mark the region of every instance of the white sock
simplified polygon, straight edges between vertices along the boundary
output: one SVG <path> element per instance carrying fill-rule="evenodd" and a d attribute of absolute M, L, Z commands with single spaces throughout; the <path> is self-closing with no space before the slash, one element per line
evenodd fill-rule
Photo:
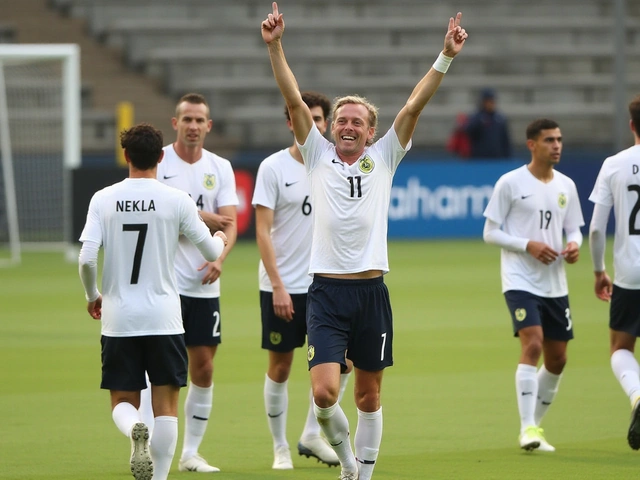
<path fill-rule="evenodd" d="M 353 473 L 357 472 L 357 466 L 355 457 L 350 444 L 349 435 L 349 424 L 346 416 L 338 403 L 328 408 L 320 408 L 314 402 L 314 412 L 323 432 L 329 443 L 336 453 L 341 463 L 342 470 L 349 473 Z"/>
<path fill-rule="evenodd" d="M 359 480 L 370 480 L 372 476 L 375 465 L 378 456 L 382 435 L 383 425 L 382 406 L 376 412 L 364 412 L 358 409 L 358 422 L 354 440 L 355 450 L 355 454 L 358 462 L 359 476 Z"/>
<path fill-rule="evenodd" d="M 127 402 L 120 402 L 112 409 L 112 418 L 117 427 L 125 436 L 130 437 L 131 430 L 135 424 L 141 422 L 140 416 L 138 410 L 131 404 Z"/>
<path fill-rule="evenodd" d="M 202 388 L 190 382 L 184 407 L 185 415 L 185 428 L 182 455 L 181 458 L 185 460 L 197 454 L 205 433 L 212 408 L 213 394 L 213 383 L 210 387 Z"/>
<path fill-rule="evenodd" d="M 148 426 L 150 436 L 152 435 L 154 424 L 154 414 L 152 406 L 151 387 L 149 382 L 148 375 L 144 374 L 146 375 L 147 388 L 141 391 L 141 397 L 139 411 L 141 420 Z"/>
<path fill-rule="evenodd" d="M 280 446 L 289 446 L 286 437 L 287 410 L 288 408 L 288 381 L 280 383 L 275 382 L 265 375 L 264 392 L 264 402 L 269 428 L 271 432 L 273 440 L 274 448 Z"/>
<path fill-rule="evenodd" d="M 177 417 L 167 416 L 159 416 L 155 418 L 155 433 L 152 441 L 150 445 L 150 451 L 153 463 L 154 469 L 152 480 L 167 480 L 175 452 L 178 436 L 178 421 Z"/>
<path fill-rule="evenodd" d="M 535 366 L 523 364 L 518 364 L 515 377 L 517 400 L 521 423 L 521 433 L 528 427 L 535 426 L 534 414 L 536 406 L 538 391 L 537 371 Z"/>
<path fill-rule="evenodd" d="M 534 416 L 535 424 L 539 426 L 543 418 L 554 399 L 557 393 L 562 374 L 558 375 L 549 372 L 543 364 L 537 372 L 538 392 Z"/>
<path fill-rule="evenodd" d="M 625 349 L 621 349 L 614 352 L 611 356 L 611 366 L 614 374 L 617 379 L 630 400 L 632 406 L 634 406 L 637 399 L 640 398 L 640 367 L 634 355 L 631 351 Z"/>
<path fill-rule="evenodd" d="M 351 373 L 344 373 L 346 374 L 341 374 L 340 379 L 340 387 L 338 399 L 338 402 L 341 402 L 342 399 L 347 386 L 350 374 Z"/>
<path fill-rule="evenodd" d="M 302 440 L 311 438 L 319 436 L 321 431 L 320 426 L 315 416 L 314 407 L 312 388 L 309 392 L 309 407 L 305 425 L 302 434 L 300 438 Z"/>

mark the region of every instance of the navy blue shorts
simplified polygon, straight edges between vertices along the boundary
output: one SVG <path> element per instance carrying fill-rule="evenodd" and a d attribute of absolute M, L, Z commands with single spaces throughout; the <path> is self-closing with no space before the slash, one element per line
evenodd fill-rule
<path fill-rule="evenodd" d="M 220 305 L 219 298 L 205 298 L 191 297 L 180 295 L 183 324 L 185 331 L 185 343 L 188 347 L 193 346 L 214 346 L 221 343 L 221 326 Z"/>
<path fill-rule="evenodd" d="M 322 363 L 339 363 L 346 369 L 345 357 L 353 361 L 355 367 L 367 371 L 379 371 L 393 364 L 392 352 L 393 332 L 392 313 L 388 290 L 381 277 L 363 280 L 346 280 L 315 276 L 309 291 L 307 304 L 308 358 L 309 368 Z"/>
<path fill-rule="evenodd" d="M 505 299 L 511 315 L 513 327 L 514 336 L 518 336 L 518 331 L 523 328 L 531 326 L 542 326 L 544 339 L 567 341 L 573 339 L 573 329 L 568 296 L 553 298 L 541 297 L 525 291 L 512 290 L 504 293 Z"/>
<path fill-rule="evenodd" d="M 623 332 L 640 338 L 640 290 L 634 290 L 626 289 L 613 285 L 610 309 L 610 318 L 609 325 L 612 330 Z"/>
<path fill-rule="evenodd" d="M 307 294 L 290 294 L 295 312 L 292 321 L 288 322 L 281 318 L 276 316 L 273 307 L 273 292 L 260 291 L 261 321 L 262 319 L 262 348 L 276 352 L 284 353 L 293 351 L 296 348 L 302 347 L 305 343 L 307 330 L 306 325 L 306 312 Z"/>
<path fill-rule="evenodd" d="M 150 383 L 154 385 L 174 385 L 180 387 L 186 386 L 187 374 L 187 353 L 182 333 L 177 335 L 165 335 L 126 337 L 101 337 L 102 379 L 100 387 L 104 389 L 122 391 L 138 391 L 148 388 L 144 372 L 148 372 Z"/>

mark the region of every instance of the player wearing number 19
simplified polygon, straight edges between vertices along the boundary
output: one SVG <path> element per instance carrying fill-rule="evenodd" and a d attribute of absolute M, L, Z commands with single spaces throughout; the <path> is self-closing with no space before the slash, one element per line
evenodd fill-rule
<path fill-rule="evenodd" d="M 589 198 L 595 204 L 590 227 L 590 247 L 595 277 L 595 295 L 602 300 L 611 302 L 609 316 L 611 365 L 613 372 L 629 399 L 632 409 L 631 421 L 628 432 L 628 444 L 635 450 L 640 449 L 640 368 L 634 354 L 637 339 L 640 335 L 640 131 L 640 96 L 636 96 L 629 105 L 630 125 L 634 140 L 634 145 L 606 159 L 603 163 L 593 190 Z M 606 271 L 604 261 L 607 223 L 612 207 L 615 215 L 615 231 L 613 257 L 615 275 L 613 283 Z"/>
<path fill-rule="evenodd" d="M 224 249 L 226 238 L 222 232 L 216 232 L 214 238 L 200 217 L 196 206 L 186 193 L 162 184 L 156 180 L 157 165 L 163 158 L 162 132 L 149 125 L 141 124 L 121 133 L 121 142 L 129 168 L 129 178 L 97 192 L 91 199 L 86 222 L 80 238 L 83 244 L 79 256 L 79 271 L 86 295 L 88 312 L 95 319 L 101 320 L 102 368 L 101 388 L 110 390 L 113 420 L 120 431 L 131 439 L 130 469 L 137 480 L 162 480 L 167 478 L 175 450 L 178 433 L 177 414 L 179 389 L 187 383 L 187 354 L 184 342 L 180 305 L 173 264 L 181 233 L 191 241 L 208 261 L 215 261 Z M 140 391 L 146 388 L 145 370 L 148 374 L 154 398 L 155 428 L 152 444 L 149 448 L 149 429 L 139 416 Z M 97 260 L 100 246 L 104 246 L 103 297 L 97 289 Z"/>
<path fill-rule="evenodd" d="M 432 67 L 418 82 L 390 128 L 379 140 L 375 141 L 378 115 L 376 107 L 361 96 L 347 96 L 334 101 L 331 130 L 335 143 L 328 141 L 315 126 L 310 109 L 303 100 L 296 80 L 285 58 L 282 41 L 285 24 L 274 1 L 272 11 L 262 23 L 262 37 L 267 45 L 274 76 L 290 113 L 295 138 L 302 155 L 311 186 L 311 203 L 314 209 L 310 270 L 314 278 L 308 293 L 307 312 L 308 358 L 316 416 L 327 439 L 341 462 L 341 480 L 370 480 L 377 460 L 382 434 L 381 386 L 384 369 L 392 364 L 393 322 L 388 292 L 382 277 L 388 272 L 387 243 L 388 210 L 394 173 L 409 148 L 420 114 L 438 88 L 452 60 L 462 49 L 467 37 L 465 30 L 460 26 L 461 14 L 449 19 L 443 50 Z M 354 396 L 358 412 L 358 422 L 354 438 L 355 456 L 350 444 L 348 421 L 338 402 L 341 372 L 346 368 L 346 357 L 353 361 L 355 382 Z"/>
<path fill-rule="evenodd" d="M 521 353 L 515 376 L 516 395 L 521 424 L 519 442 L 521 449 L 550 452 L 556 449 L 545 440 L 540 423 L 556 395 L 565 364 L 568 341 L 573 338 L 573 326 L 569 307 L 568 288 L 564 263 L 572 264 L 577 262 L 582 238 L 580 228 L 584 223 L 576 187 L 570 178 L 554 169 L 561 159 L 562 137 L 558 124 L 554 120 L 540 119 L 529 124 L 526 131 L 526 143 L 531 155 L 530 163 L 505 174 L 498 180 L 485 211 L 484 241 L 501 247 L 501 266 L 502 288 L 512 320 L 514 335 L 520 339 Z M 542 356 L 544 362 L 538 370 L 537 365 Z M 563 229 L 566 236 L 566 246 L 563 247 Z"/>

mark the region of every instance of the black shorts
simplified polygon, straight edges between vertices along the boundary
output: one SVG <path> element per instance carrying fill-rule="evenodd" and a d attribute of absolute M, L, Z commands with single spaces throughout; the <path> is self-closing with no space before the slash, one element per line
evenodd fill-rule
<path fill-rule="evenodd" d="M 126 337 L 101 337 L 102 379 L 100 387 L 104 389 L 122 391 L 140 391 L 147 387 L 145 372 L 148 372 L 150 383 L 154 385 L 174 385 L 180 387 L 186 386 L 187 374 L 187 354 L 182 333 L 177 335 L 165 335 Z"/>
<path fill-rule="evenodd" d="M 306 327 L 306 310 L 307 294 L 290 294 L 295 312 L 292 321 L 288 322 L 281 318 L 276 316 L 273 307 L 273 292 L 260 291 L 261 321 L 262 319 L 262 348 L 272 351 L 284 353 L 293 351 L 296 348 L 302 347 L 305 343 L 307 330 Z"/>
<path fill-rule="evenodd" d="M 205 298 L 191 297 L 180 295 L 183 324 L 185 331 L 184 337 L 186 346 L 214 346 L 221 343 L 221 326 L 220 305 L 219 298 Z"/>
<path fill-rule="evenodd" d="M 610 316 L 609 325 L 612 330 L 623 332 L 632 335 L 636 337 L 640 337 L 640 290 L 632 290 L 619 287 L 614 284 L 613 287 L 610 308 Z"/>
<path fill-rule="evenodd" d="M 353 361 L 355 367 L 367 371 L 379 371 L 393 364 L 392 352 L 393 332 L 392 313 L 388 290 L 381 277 L 363 280 L 345 280 L 315 276 L 309 291 L 307 304 L 308 358 L 309 368 L 322 363 L 339 363 L 346 369 L 345 356 Z"/>
<path fill-rule="evenodd" d="M 525 291 L 512 290 L 504 293 L 505 299 L 511 315 L 513 327 L 514 336 L 518 336 L 518 331 L 523 328 L 531 326 L 542 326 L 544 339 L 567 341 L 573 339 L 573 328 L 569 305 L 568 296 L 553 298 L 541 297 Z"/>

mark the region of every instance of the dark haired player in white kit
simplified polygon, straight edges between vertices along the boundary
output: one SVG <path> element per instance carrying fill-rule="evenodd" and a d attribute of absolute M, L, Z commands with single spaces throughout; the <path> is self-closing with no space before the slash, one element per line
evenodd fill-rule
<path fill-rule="evenodd" d="M 427 74 L 419 81 L 391 127 L 382 138 L 374 142 L 377 125 L 377 109 L 364 98 L 356 96 L 343 97 L 334 102 L 331 132 L 336 145 L 324 138 L 315 126 L 310 110 L 303 100 L 296 80 L 285 58 L 281 41 L 285 27 L 283 17 L 274 1 L 271 12 L 262 24 L 262 37 L 267 45 L 274 75 L 290 113 L 294 134 L 302 155 L 311 184 L 311 202 L 314 208 L 310 271 L 314 276 L 308 295 L 307 314 L 308 356 L 316 416 L 326 437 L 341 461 L 341 480 L 368 480 L 372 477 L 382 437 L 381 385 L 384 367 L 392 365 L 392 316 L 388 292 L 382 277 L 388 271 L 387 242 L 388 209 L 394 172 L 408 149 L 421 112 L 436 91 L 453 57 L 461 51 L 467 37 L 465 30 L 460 26 L 461 14 L 449 19 L 443 51 Z M 338 402 L 341 369 L 345 369 L 347 357 L 353 361 L 355 376 L 355 400 L 358 411 L 358 422 L 354 439 L 355 456 L 350 443 L 348 421 Z"/>
<path fill-rule="evenodd" d="M 629 104 L 630 124 L 634 139 L 634 145 L 606 159 L 602 165 L 592 193 L 589 198 L 595 204 L 590 227 L 590 249 L 594 268 L 596 296 L 604 301 L 610 301 L 610 361 L 613 372 L 630 401 L 632 409 L 631 420 L 627 436 L 630 447 L 635 450 L 640 449 L 640 368 L 634 354 L 636 340 L 640 333 L 640 123 L 640 96 L 636 96 Z M 613 282 L 605 270 L 606 227 L 612 206 L 615 218 L 615 229 L 613 257 L 615 276 Z"/>
<path fill-rule="evenodd" d="M 130 464 L 133 475 L 137 480 L 163 480 L 167 478 L 175 450 L 178 433 L 177 413 L 179 389 L 187 383 L 187 355 L 183 336 L 184 332 L 173 263 L 181 233 L 187 237 L 209 261 L 216 261 L 226 245 L 226 236 L 220 231 L 213 237 L 199 215 L 193 200 L 185 193 L 156 181 L 157 166 L 163 157 L 161 132 L 145 123 L 122 132 L 121 142 L 129 168 L 129 178 L 97 192 L 91 199 L 86 222 L 80 238 L 83 244 L 79 256 L 79 271 L 86 295 L 88 312 L 95 319 L 101 320 L 102 366 L 101 388 L 110 390 L 113 420 L 120 431 L 131 439 L 132 450 Z M 148 374 L 154 399 L 155 428 L 152 444 L 149 448 L 149 430 L 139 415 L 140 391 L 146 388 L 145 370 Z M 104 259 L 102 286 L 104 297 L 97 289 L 97 262 L 100 245 L 104 247 Z"/>
<path fill-rule="evenodd" d="M 562 135 L 557 122 L 547 119 L 539 119 L 530 123 L 526 130 L 527 146 L 531 153 L 530 163 L 505 174 L 498 180 L 484 214 L 486 218 L 483 236 L 486 242 L 501 247 L 501 268 L 502 290 L 511 315 L 514 335 L 520 339 L 521 351 L 515 377 L 515 383 L 520 422 L 519 444 L 522 450 L 552 452 L 556 449 L 547 442 L 540 424 L 556 395 L 565 365 L 568 341 L 573 338 L 573 326 L 569 307 L 568 288 L 564 263 L 572 264 L 578 261 L 582 235 L 580 228 L 584 223 L 576 186 L 570 178 L 553 168 L 560 161 L 562 149 Z M 563 230 L 566 236 L 566 245 L 563 246 Z M 544 364 L 536 368 L 542 356 Z"/>
<path fill-rule="evenodd" d="M 288 382 L 295 349 L 304 346 L 306 339 L 306 312 L 307 294 L 311 279 L 308 272 L 311 249 L 313 205 L 310 200 L 310 187 L 300 151 L 294 141 L 292 145 L 269 156 L 261 164 L 259 168 L 252 202 L 256 210 L 256 237 L 261 256 L 259 267 L 259 280 L 262 326 L 262 348 L 269 350 L 269 363 L 264 386 L 264 397 L 266 414 L 273 441 L 274 455 L 273 469 L 292 469 L 293 465 L 286 436 L 288 401 Z M 339 461 L 334 451 L 320 434 L 320 428 L 313 409 L 313 398 L 310 394 L 310 405 L 304 428 L 298 443 L 299 455 L 312 456 L 329 465 L 338 465 Z M 323 135 L 327 129 L 332 103 L 326 96 L 316 92 L 302 92 L 302 99 L 309 107 L 316 126 Z M 344 372 L 340 379 L 340 397 L 346 388 L 349 372 Z M 293 130 L 288 110 L 285 106 L 284 112 L 288 128 Z"/>

